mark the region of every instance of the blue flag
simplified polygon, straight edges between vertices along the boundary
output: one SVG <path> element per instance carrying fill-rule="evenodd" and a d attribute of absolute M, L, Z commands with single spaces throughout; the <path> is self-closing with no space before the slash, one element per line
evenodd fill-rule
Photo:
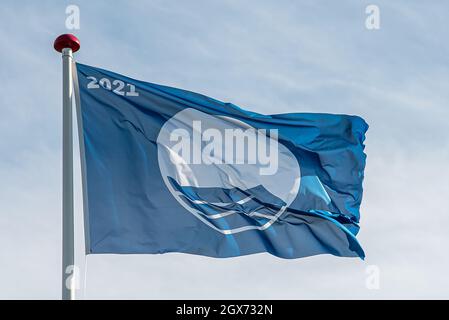
<path fill-rule="evenodd" d="M 320 254 L 364 258 L 364 253 L 356 238 L 359 228 L 359 209 L 362 197 L 362 185 L 366 157 L 363 144 L 368 126 L 361 117 L 345 115 L 301 113 L 264 115 L 248 111 L 230 103 L 225 103 L 200 94 L 179 89 L 136 80 L 105 70 L 76 63 L 75 82 L 79 111 L 85 204 L 87 253 L 121 253 L 126 254 L 179 252 L 216 257 L 231 257 L 266 252 L 284 258 L 296 258 Z"/>

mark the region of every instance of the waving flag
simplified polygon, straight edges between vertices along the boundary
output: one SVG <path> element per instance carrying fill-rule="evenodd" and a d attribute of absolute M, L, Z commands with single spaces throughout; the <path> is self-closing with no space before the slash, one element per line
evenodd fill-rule
<path fill-rule="evenodd" d="M 81 64 L 76 64 L 76 83 L 78 87 L 85 201 L 87 253 L 152 253 L 181 252 L 216 257 L 230 257 L 265 252 L 284 258 L 295 258 L 327 253 L 339 256 L 364 257 L 364 253 L 356 238 L 358 227 L 365 162 L 363 143 L 368 126 L 359 116 L 301 113 L 262 115 L 193 92 L 135 80 L 112 72 Z"/>

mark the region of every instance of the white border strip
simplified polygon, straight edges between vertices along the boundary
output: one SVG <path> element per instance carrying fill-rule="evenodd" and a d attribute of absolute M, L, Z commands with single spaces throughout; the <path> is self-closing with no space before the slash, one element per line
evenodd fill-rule
<path fill-rule="evenodd" d="M 82 118 L 80 97 L 78 77 L 76 64 L 73 60 L 72 65 L 72 70 L 74 86 L 74 90 L 76 109 L 79 142 L 80 156 L 81 172 L 81 176 L 83 208 L 84 235 L 85 237 L 85 253 L 86 255 L 90 253 L 90 235 L 89 222 L 88 195 L 87 188 L 86 165 L 83 124 Z"/>

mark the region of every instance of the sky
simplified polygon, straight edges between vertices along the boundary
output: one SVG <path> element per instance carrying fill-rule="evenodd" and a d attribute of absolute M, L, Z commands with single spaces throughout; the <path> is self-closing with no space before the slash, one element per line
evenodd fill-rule
<path fill-rule="evenodd" d="M 218 259 L 175 253 L 160 255 L 90 255 L 85 259 L 78 245 L 77 257 L 84 277 L 81 297 L 88 299 L 449 299 L 449 211 L 447 203 L 449 192 L 449 107 L 449 31 L 446 14 L 449 10 L 447 1 L 402 0 L 376 1 L 298 1 L 235 0 L 209 1 L 140 1 L 25 1 L 3 0 L 0 9 L 0 77 L 3 81 L 0 99 L 0 299 L 60 299 L 61 273 L 62 92 L 61 57 L 53 48 L 53 40 L 61 33 L 75 33 L 81 42 L 81 50 L 74 55 L 77 61 L 117 72 L 134 78 L 198 92 L 260 113 L 309 112 L 354 114 L 363 117 L 370 126 L 366 141 L 367 162 L 361 211 L 361 229 L 358 238 L 366 253 L 366 260 L 325 255 L 291 260 L 286 260 L 263 254 L 227 259 Z M 66 8 L 70 4 L 80 8 L 80 30 L 66 29 Z M 379 7 L 380 29 L 366 29 L 366 9 L 371 3 Z M 76 214 L 81 217 L 80 182 L 76 175 Z M 378 286 L 370 285 L 374 269 Z"/>

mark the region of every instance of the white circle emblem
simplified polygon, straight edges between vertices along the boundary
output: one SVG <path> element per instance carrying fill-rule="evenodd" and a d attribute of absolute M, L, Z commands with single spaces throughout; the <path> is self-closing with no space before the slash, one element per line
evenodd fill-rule
<path fill-rule="evenodd" d="M 223 234 L 232 234 L 255 229 L 264 230 L 270 227 L 281 215 L 297 196 L 300 183 L 300 167 L 296 158 L 287 147 L 277 141 L 277 135 L 266 130 L 258 130 L 239 120 L 223 116 L 213 116 L 192 108 L 186 108 L 165 122 L 160 131 L 157 139 L 159 167 L 166 186 L 175 199 L 190 213 L 210 227 Z"/>

